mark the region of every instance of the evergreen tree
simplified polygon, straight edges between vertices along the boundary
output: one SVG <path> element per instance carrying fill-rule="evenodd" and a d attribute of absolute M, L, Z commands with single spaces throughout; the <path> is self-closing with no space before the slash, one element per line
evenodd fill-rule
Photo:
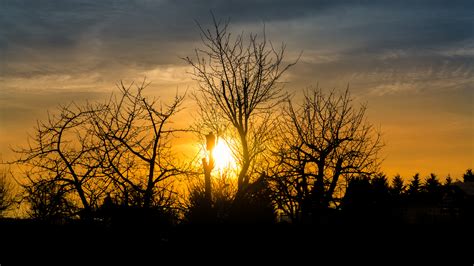
<path fill-rule="evenodd" d="M 465 175 L 464 173 L 463 178 L 464 182 L 474 182 L 474 175 L 472 171 L 472 169 L 467 169 Z"/>
<path fill-rule="evenodd" d="M 373 191 L 372 186 L 368 177 L 363 175 L 355 177 L 350 180 L 344 197 L 342 200 L 341 209 L 347 216 L 350 220 L 354 219 L 358 221 L 365 221 L 372 212 L 373 206 Z"/>
<path fill-rule="evenodd" d="M 431 173 L 429 177 L 426 180 L 426 182 L 424 186 L 424 190 L 429 193 L 438 193 L 441 186 L 441 184 L 438 179 L 436 175 L 433 173 Z"/>
<path fill-rule="evenodd" d="M 419 173 L 416 173 L 413 178 L 413 179 L 408 186 L 408 188 L 407 192 L 409 196 L 414 196 L 418 194 L 421 190 L 421 184 L 420 180 Z"/>
<path fill-rule="evenodd" d="M 429 177 L 427 178 L 425 183 L 423 187 L 423 192 L 426 193 L 424 199 L 432 203 L 439 203 L 442 199 L 441 183 L 439 181 L 437 177 L 434 173 L 431 173 Z"/>
<path fill-rule="evenodd" d="M 448 173 L 448 176 L 447 176 L 444 184 L 442 184 L 446 187 L 448 187 L 452 185 L 452 179 L 450 175 Z"/>
<path fill-rule="evenodd" d="M 389 199 L 390 197 L 390 188 L 386 175 L 382 173 L 379 173 L 372 178 L 371 182 L 373 193 L 374 201 L 380 205 L 385 205 Z"/>
<path fill-rule="evenodd" d="M 406 186 L 404 184 L 402 177 L 398 174 L 393 178 L 391 187 L 390 188 L 391 195 L 397 197 L 401 196 L 405 191 Z"/>

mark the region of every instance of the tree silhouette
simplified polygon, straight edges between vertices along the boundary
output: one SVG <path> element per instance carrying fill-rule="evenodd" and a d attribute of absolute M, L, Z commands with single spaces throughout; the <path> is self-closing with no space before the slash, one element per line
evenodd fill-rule
<path fill-rule="evenodd" d="M 119 97 L 113 97 L 105 104 L 91 108 L 101 110 L 100 114 L 91 118 L 94 126 L 94 131 L 101 144 L 101 149 L 104 159 L 103 174 L 112 180 L 117 190 L 113 191 L 115 195 L 121 198 L 122 204 L 139 206 L 146 208 L 153 206 L 159 206 L 169 208 L 172 204 L 173 192 L 171 188 L 170 178 L 181 173 L 175 159 L 170 142 L 173 133 L 179 131 L 170 125 L 170 120 L 178 112 L 184 96 L 176 96 L 171 104 L 167 106 L 155 99 L 149 99 L 142 95 L 147 85 L 144 81 L 133 89 L 133 83 L 126 87 L 122 82 L 119 86 L 120 92 Z"/>
<path fill-rule="evenodd" d="M 437 176 L 433 173 L 432 172 L 428 178 L 427 178 L 425 182 L 424 189 L 428 192 L 438 192 L 439 188 L 440 188 L 441 184 L 439 181 Z"/>
<path fill-rule="evenodd" d="M 186 210 L 185 217 L 185 221 L 194 224 L 204 224 L 208 223 L 215 224 L 255 224 L 257 223 L 268 224 L 276 222 L 276 214 L 273 205 L 271 191 L 268 184 L 266 183 L 267 177 L 258 178 L 256 182 L 251 183 L 247 188 L 245 194 L 236 199 L 236 185 L 232 177 L 228 177 L 226 173 L 220 173 L 212 179 L 212 190 L 213 192 L 211 206 L 209 207 L 203 184 L 201 179 L 193 178 L 189 180 L 190 184 L 188 189 L 189 195 L 184 205 Z"/>
<path fill-rule="evenodd" d="M 465 175 L 464 173 L 463 178 L 464 182 L 474 182 L 474 175 L 472 169 L 467 169 Z"/>
<path fill-rule="evenodd" d="M 72 200 L 69 199 L 69 193 L 67 186 L 61 185 L 60 183 L 49 180 L 42 180 L 25 186 L 26 196 L 26 200 L 30 206 L 28 213 L 30 217 L 47 222 L 61 222 L 62 219 L 71 218 L 75 218 L 77 208 Z"/>
<path fill-rule="evenodd" d="M 377 173 L 371 180 L 371 185 L 372 185 L 374 201 L 376 201 L 376 207 L 380 210 L 384 209 L 385 210 L 389 208 L 390 195 L 390 187 L 388 183 L 386 175 L 382 173 Z"/>
<path fill-rule="evenodd" d="M 8 171 L 5 169 L 1 169 L 0 172 L 0 217 L 2 217 L 4 213 L 12 207 L 15 202 L 13 193 L 14 193 L 13 189 L 14 189 L 12 184 L 8 179 Z"/>
<path fill-rule="evenodd" d="M 133 206 L 145 209 L 153 207 L 160 211 L 154 214 L 174 214 L 173 206 L 175 198 L 171 178 L 181 173 L 171 147 L 172 134 L 178 131 L 170 126 L 170 119 L 179 111 L 179 107 L 183 100 L 183 96 L 177 96 L 170 105 L 143 96 L 142 91 L 146 86 L 145 81 L 134 90 L 131 85 L 127 88 L 121 83 L 119 96 L 113 95 L 108 101 L 78 105 L 73 103 L 59 108 L 58 114 L 49 116 L 47 122 L 39 122 L 28 147 L 15 150 L 20 156 L 15 162 L 22 168 L 25 179 L 23 186 L 32 210 L 30 214 L 34 217 L 51 217 L 67 215 L 74 218 L 78 213 L 83 218 L 91 218 L 99 208 L 106 195 L 114 199 L 114 203 L 124 207 Z M 150 215 L 146 212 L 123 209 L 116 209 L 127 213 L 128 219 L 140 216 L 146 218 Z"/>
<path fill-rule="evenodd" d="M 419 175 L 419 173 L 416 173 L 411 181 L 408 186 L 407 193 L 410 197 L 415 197 L 420 193 L 421 189 L 421 183 Z"/>
<path fill-rule="evenodd" d="M 406 186 L 405 188 L 404 182 L 401 176 L 397 174 L 394 178 L 393 177 L 392 184 L 390 190 L 391 193 L 393 197 L 400 197 L 405 191 Z"/>
<path fill-rule="evenodd" d="M 250 34 L 246 40 L 243 34 L 238 34 L 233 39 L 228 30 L 229 23 L 217 21 L 213 15 L 213 29 L 205 29 L 200 26 L 203 49 L 196 49 L 194 59 L 187 57 L 183 59 L 192 66 L 194 70 L 193 75 L 199 83 L 198 93 L 195 98 L 200 110 L 201 117 L 205 120 L 206 131 L 211 130 L 216 131 L 224 129 L 236 141 L 231 144 L 239 164 L 238 177 L 237 195 L 243 195 L 247 187 L 261 175 L 252 169 L 260 167 L 256 163 L 259 156 L 265 151 L 265 147 L 272 135 L 272 108 L 280 102 L 283 96 L 281 89 L 277 86 L 277 82 L 285 71 L 295 63 L 284 65 L 283 61 L 285 49 L 284 44 L 278 50 L 267 40 L 264 33 L 262 41 L 254 34 Z M 216 125 L 214 118 L 218 118 L 223 125 Z M 217 132 L 221 135 L 225 132 Z"/>
<path fill-rule="evenodd" d="M 351 222 L 356 222 L 358 221 L 363 222 L 367 221 L 369 217 L 372 213 L 374 208 L 373 188 L 370 182 L 370 178 L 366 175 L 362 175 L 350 179 L 347 186 L 346 192 L 342 200 L 341 204 L 341 208 Z"/>
<path fill-rule="evenodd" d="M 276 214 L 273 206 L 271 194 L 271 190 L 270 190 L 265 177 L 261 177 L 249 186 L 247 191 L 243 198 L 238 201 L 234 201 L 231 207 L 230 217 L 229 221 L 233 223 L 262 224 L 270 224 L 275 222 L 276 218 Z"/>
<path fill-rule="evenodd" d="M 462 202 L 463 213 L 463 217 L 466 222 L 470 224 L 474 221 L 474 198 L 473 194 L 474 176 L 472 169 L 467 169 L 463 176 L 464 183 L 462 184 L 458 184 L 458 188 L 459 186 L 463 187 L 460 189 L 463 191 L 459 193 L 463 199 Z"/>
<path fill-rule="evenodd" d="M 432 202 L 430 203 L 438 204 L 441 202 L 442 198 L 443 188 L 437 176 L 433 173 L 432 172 L 428 178 L 427 178 L 423 187 L 423 192 L 427 193 L 425 194 L 425 200 Z"/>
<path fill-rule="evenodd" d="M 380 134 L 374 130 L 373 126 L 365 121 L 365 112 L 366 108 L 363 104 L 359 109 L 353 106 L 348 90 L 341 94 L 332 91 L 328 94 L 324 94 L 320 89 L 314 89 L 305 93 L 304 103 L 296 108 L 290 100 L 284 114 L 284 120 L 281 124 L 280 139 L 276 153 L 278 167 L 276 171 L 275 179 L 277 194 L 287 202 L 287 208 L 294 208 L 296 202 L 303 215 L 311 215 L 338 203 L 338 199 L 341 195 L 335 197 L 336 191 L 341 188 L 344 180 L 348 180 L 355 175 L 370 175 L 378 170 L 377 155 L 382 146 Z"/>
<path fill-rule="evenodd" d="M 20 157 L 14 162 L 22 167 L 24 176 L 27 180 L 23 185 L 29 192 L 56 190 L 48 188 L 60 188 L 66 192 L 67 197 L 77 197 L 82 205 L 82 216 L 88 216 L 96 205 L 101 191 L 96 189 L 97 185 L 103 181 L 99 171 L 102 166 L 103 161 L 100 155 L 100 145 L 95 137 L 89 120 L 91 116 L 97 115 L 96 110 L 89 110 L 73 103 L 65 106 L 60 106 L 57 115 L 49 115 L 47 121 L 38 123 L 34 135 L 30 138 L 28 147 L 14 150 Z"/>
<path fill-rule="evenodd" d="M 216 176 L 212 179 L 212 189 L 213 193 L 210 207 L 207 196 L 205 194 L 205 187 L 201 179 L 197 178 L 194 176 L 190 177 L 188 181 L 188 190 L 189 196 L 185 200 L 184 204 L 185 210 L 185 221 L 192 224 L 219 223 L 223 223 L 228 220 L 230 211 L 235 193 L 232 180 L 224 173 Z"/>
<path fill-rule="evenodd" d="M 450 175 L 449 174 L 446 178 L 445 183 L 444 182 L 443 186 L 448 187 L 452 185 L 452 179 Z"/>

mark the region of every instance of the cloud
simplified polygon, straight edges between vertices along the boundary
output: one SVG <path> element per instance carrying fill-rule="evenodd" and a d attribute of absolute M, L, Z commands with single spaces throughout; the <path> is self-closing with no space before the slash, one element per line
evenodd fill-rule
<path fill-rule="evenodd" d="M 435 117 L 448 112 L 472 122 L 472 107 L 474 76 L 474 13 L 474 0 L 423 0 L 403 1 L 383 0 L 379 1 L 295 0 L 204 0 L 200 1 L 170 0 L 72 0 L 64 1 L 42 0 L 2 0 L 0 4 L 0 104 L 0 123 L 18 131 L 3 132 L 2 138 L 10 141 L 19 131 L 23 122 L 58 103 L 77 98 L 97 98 L 100 93 L 109 92 L 119 80 L 141 80 L 145 75 L 152 83 L 152 90 L 158 94 L 175 92 L 176 88 L 185 89 L 193 84 L 181 57 L 192 55 L 194 48 L 199 47 L 200 38 L 195 19 L 208 28 L 211 22 L 210 9 L 220 19 L 230 18 L 232 32 L 260 32 L 265 24 L 267 38 L 276 44 L 284 41 L 287 45 L 287 59 L 291 61 L 304 51 L 299 63 L 285 75 L 285 88 L 295 92 L 317 83 L 324 88 L 345 88 L 349 83 L 354 94 L 368 100 L 374 111 L 390 126 L 407 116 L 428 112 Z M 464 136 L 472 132 L 472 127 L 461 130 L 459 142 L 470 141 Z M 438 130 L 434 124 L 421 121 L 418 126 L 434 131 Z M 411 124 L 405 124 L 404 132 L 419 130 Z M 428 144 L 434 146 L 441 136 Z M 400 156 L 400 151 L 394 151 L 393 156 Z"/>
<path fill-rule="evenodd" d="M 88 71 L 101 74 L 103 68 L 114 69 L 135 67 L 152 69 L 159 65 L 179 64 L 181 56 L 188 55 L 199 40 L 199 36 L 194 20 L 200 20 L 206 27 L 210 22 L 209 10 L 213 11 L 217 17 L 225 19 L 230 17 L 236 29 L 261 29 L 263 22 L 267 23 L 268 34 L 271 39 L 290 43 L 291 49 L 307 51 L 305 60 L 318 62 L 340 60 L 354 56 L 372 56 L 410 49 L 420 53 L 429 50 L 451 50 L 458 44 L 472 42 L 473 34 L 472 29 L 473 17 L 468 6 L 474 5 L 469 1 L 454 1 L 447 5 L 442 1 L 379 1 L 375 2 L 361 1 L 218 1 L 214 0 L 194 1 L 154 1 L 142 0 L 126 1 L 116 0 L 94 1 L 90 0 L 56 1 L 34 0 L 10 1 L 2 1 L 0 19 L 3 26 L 0 32 L 0 53 L 8 63 L 2 66 L 0 75 L 34 75 L 44 71 L 50 71 L 71 74 Z"/>
<path fill-rule="evenodd" d="M 147 77 L 149 79 L 155 80 L 169 84 L 179 84 L 188 82 L 188 83 L 193 81 L 191 75 L 183 75 L 186 73 L 192 73 L 192 68 L 188 66 L 160 66 L 143 72 L 142 71 L 141 75 Z"/>

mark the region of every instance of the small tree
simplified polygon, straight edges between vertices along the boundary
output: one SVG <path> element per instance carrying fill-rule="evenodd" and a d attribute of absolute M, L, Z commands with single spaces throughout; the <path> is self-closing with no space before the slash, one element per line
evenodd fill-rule
<path fill-rule="evenodd" d="M 303 103 L 296 107 L 290 100 L 284 114 L 284 121 L 281 122 L 280 139 L 275 153 L 278 159 L 275 180 L 276 193 L 290 204 L 298 203 L 303 214 L 307 215 L 332 206 L 337 206 L 339 198 L 343 195 L 337 195 L 337 191 L 343 189 L 344 182 L 350 180 L 352 176 L 372 175 L 379 169 L 378 153 L 382 147 L 381 136 L 365 119 L 365 104 L 358 108 L 354 107 L 348 90 L 341 94 L 332 91 L 328 94 L 323 93 L 319 88 L 306 92 Z M 293 200 L 286 200 L 289 196 Z"/>
<path fill-rule="evenodd" d="M 53 222 L 66 218 L 70 218 L 75 215 L 76 207 L 72 201 L 68 199 L 71 192 L 67 190 L 67 186 L 63 186 L 56 182 L 49 180 L 45 180 L 41 181 L 35 182 L 24 187 L 26 192 L 26 200 L 30 206 L 28 213 L 31 217 L 42 221 Z"/>
<path fill-rule="evenodd" d="M 378 173 L 371 179 L 371 183 L 374 193 L 375 200 L 376 200 L 379 205 L 383 205 L 388 203 L 390 196 L 390 188 L 386 175 L 382 173 Z M 386 206 L 381 206 L 384 208 L 388 208 L 388 206 L 384 205 Z"/>
<path fill-rule="evenodd" d="M 352 218 L 363 219 L 361 220 L 366 221 L 367 217 L 373 212 L 374 204 L 374 194 L 373 187 L 370 182 L 370 177 L 363 175 L 361 176 L 356 176 L 349 181 L 347 187 L 346 192 L 342 200 L 341 204 L 341 208 L 343 212 L 347 215 Z"/>
<path fill-rule="evenodd" d="M 449 174 L 446 178 L 445 183 L 442 185 L 448 188 L 452 185 L 452 181 L 453 181 L 450 175 Z"/>
<path fill-rule="evenodd" d="M 14 199 L 13 193 L 13 189 L 14 189 L 12 184 L 8 179 L 8 173 L 6 169 L 1 169 L 0 172 L 0 217 L 2 217 L 4 213 L 12 207 L 15 202 Z"/>
<path fill-rule="evenodd" d="M 220 175 L 216 176 L 212 179 L 212 192 L 213 190 L 211 206 L 205 193 L 205 187 L 201 179 L 196 178 L 196 174 L 189 176 L 188 185 L 188 196 L 185 200 L 184 204 L 185 210 L 185 221 L 192 224 L 221 223 L 228 221 L 231 207 L 233 203 L 233 199 L 235 195 L 235 182 L 233 182 L 232 177 L 228 177 L 225 173 L 221 173 Z"/>
<path fill-rule="evenodd" d="M 421 189 L 421 183 L 419 175 L 419 173 L 416 173 L 413 177 L 413 178 L 409 185 L 408 184 L 407 194 L 412 197 L 414 197 L 416 196 L 420 193 Z"/>
<path fill-rule="evenodd" d="M 422 190 L 425 194 L 424 198 L 434 204 L 437 204 L 441 202 L 443 196 L 442 192 L 443 194 L 442 186 L 437 176 L 433 173 L 432 172 L 428 178 L 427 178 L 423 187 Z"/>
<path fill-rule="evenodd" d="M 393 197 L 400 197 L 405 191 L 406 186 L 405 188 L 404 182 L 402 178 L 398 173 L 394 178 L 393 177 L 391 188 L 390 186 L 390 191 Z"/>
<path fill-rule="evenodd" d="M 431 173 L 429 177 L 426 179 L 424 187 L 424 190 L 429 193 L 438 193 L 440 189 L 441 185 L 441 184 L 439 181 L 437 176 L 433 173 Z"/>
<path fill-rule="evenodd" d="M 463 178 L 464 182 L 474 182 L 474 175 L 472 169 L 467 169 L 465 175 L 464 173 Z"/>

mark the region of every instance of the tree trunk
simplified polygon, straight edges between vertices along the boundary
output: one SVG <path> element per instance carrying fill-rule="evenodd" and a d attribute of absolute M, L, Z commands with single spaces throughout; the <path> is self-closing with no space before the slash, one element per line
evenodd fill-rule
<path fill-rule="evenodd" d="M 239 133 L 242 146 L 243 158 L 243 164 L 241 169 L 239 173 L 238 182 L 238 189 L 237 194 L 242 193 L 244 190 L 249 181 L 247 179 L 247 173 L 250 166 L 250 159 L 248 147 L 248 144 L 245 132 L 243 130 L 239 129 Z"/>
<path fill-rule="evenodd" d="M 87 200 L 84 192 L 81 186 L 76 182 L 75 185 L 77 192 L 80 198 L 82 204 L 84 208 L 83 211 L 85 217 L 83 218 L 87 218 L 90 214 L 92 210 Z"/>
<path fill-rule="evenodd" d="M 210 207 L 211 206 L 212 200 L 212 190 L 211 177 L 211 173 L 213 164 L 213 160 L 212 155 L 211 153 L 210 161 L 209 165 L 204 157 L 203 159 L 203 163 L 205 178 L 205 193 L 206 205 L 207 203 Z"/>
<path fill-rule="evenodd" d="M 152 178 L 149 178 L 146 191 L 145 192 L 143 206 L 146 209 L 150 208 L 153 194 L 153 186 L 154 186 Z"/>
<path fill-rule="evenodd" d="M 324 206 L 324 189 L 324 159 L 320 159 L 320 160 L 317 164 L 318 168 L 318 172 L 317 177 L 315 181 L 315 185 L 313 186 L 312 197 L 312 206 L 313 212 L 318 211 L 323 209 L 328 206 Z"/>

